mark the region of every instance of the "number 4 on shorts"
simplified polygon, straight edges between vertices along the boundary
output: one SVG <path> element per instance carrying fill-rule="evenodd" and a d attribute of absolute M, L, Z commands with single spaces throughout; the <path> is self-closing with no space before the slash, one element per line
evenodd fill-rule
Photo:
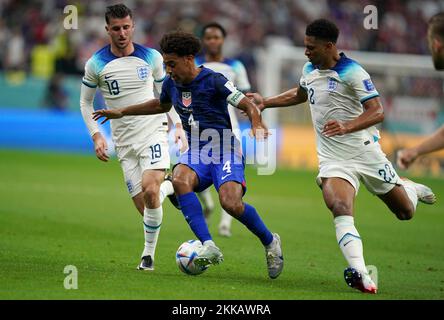
<path fill-rule="evenodd" d="M 223 167 L 223 172 L 224 170 L 227 174 L 230 173 L 231 173 L 231 164 L 229 160 L 227 161 L 226 161 Z"/>

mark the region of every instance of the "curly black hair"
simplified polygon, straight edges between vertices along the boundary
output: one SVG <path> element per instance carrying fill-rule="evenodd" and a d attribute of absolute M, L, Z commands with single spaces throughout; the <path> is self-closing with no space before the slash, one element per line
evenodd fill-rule
<path fill-rule="evenodd" d="M 220 30 L 224 38 L 225 38 L 227 33 L 226 32 L 225 28 L 220 24 L 216 22 L 211 22 L 203 26 L 201 34 L 201 38 L 203 37 L 207 29 L 211 28 L 215 28 Z"/>
<path fill-rule="evenodd" d="M 131 20 L 133 17 L 132 12 L 128 7 L 123 4 L 117 4 L 110 6 L 106 7 L 105 18 L 107 24 L 109 24 L 109 20 L 112 18 L 117 18 L 121 19 L 130 16 Z"/>
<path fill-rule="evenodd" d="M 312 36 L 318 39 L 331 42 L 336 44 L 339 34 L 339 30 L 337 26 L 333 22 L 326 19 L 317 19 L 309 24 L 306 29 L 306 36 Z"/>
<path fill-rule="evenodd" d="M 190 33 L 179 30 L 165 34 L 161 39 L 160 44 L 161 51 L 166 54 L 176 54 L 181 57 L 189 55 L 195 56 L 201 49 L 201 42 L 197 37 Z"/>

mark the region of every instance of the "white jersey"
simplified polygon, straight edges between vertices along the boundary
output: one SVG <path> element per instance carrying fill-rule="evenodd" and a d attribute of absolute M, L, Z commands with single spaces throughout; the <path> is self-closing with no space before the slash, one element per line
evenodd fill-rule
<path fill-rule="evenodd" d="M 372 82 L 368 73 L 355 61 L 346 57 L 342 52 L 341 58 L 332 69 L 320 70 L 308 62 L 304 65 L 300 82 L 300 86 L 307 91 L 308 99 L 310 106 L 312 119 L 316 134 L 317 144 L 317 152 L 320 163 L 333 160 L 348 160 L 374 147 L 376 142 L 379 138 L 378 130 L 373 127 L 340 136 L 327 137 L 322 134 L 325 123 L 330 120 L 347 121 L 353 120 L 362 114 L 364 110 L 362 104 L 366 101 L 379 95 Z"/>
<path fill-rule="evenodd" d="M 250 84 L 245 67 L 239 60 L 233 59 L 229 59 L 225 58 L 222 62 L 209 62 L 205 61 L 205 57 L 204 55 L 196 57 L 195 61 L 198 66 L 203 65 L 208 68 L 214 71 L 222 74 L 236 86 L 240 91 L 245 92 L 249 91 L 251 87 Z"/>
<path fill-rule="evenodd" d="M 154 49 L 148 48 L 134 43 L 134 51 L 131 55 L 123 57 L 117 57 L 111 51 L 110 44 L 96 52 L 87 62 L 85 68 L 85 74 L 82 80 L 83 84 L 91 88 L 99 87 L 102 93 L 108 108 L 118 108 L 141 103 L 154 98 L 154 92 L 153 83 L 156 82 L 160 85 L 165 77 L 165 73 L 163 65 L 163 59 L 160 53 Z M 167 117 L 165 113 L 164 114 L 141 116 L 130 116 L 111 120 L 111 127 L 113 140 L 116 146 L 121 146 L 128 145 L 145 140 L 156 131 L 167 131 Z"/>

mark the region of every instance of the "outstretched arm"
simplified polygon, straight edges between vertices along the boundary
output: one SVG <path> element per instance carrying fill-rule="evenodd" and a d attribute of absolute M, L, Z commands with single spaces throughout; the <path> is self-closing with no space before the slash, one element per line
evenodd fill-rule
<path fill-rule="evenodd" d="M 103 109 L 93 112 L 93 119 L 96 121 L 103 117 L 106 118 L 100 123 L 104 123 L 111 119 L 115 119 L 120 118 L 124 116 L 135 115 L 147 115 L 158 114 L 168 112 L 171 108 L 171 103 L 160 103 L 160 99 L 152 99 L 140 104 L 130 106 L 122 108 L 116 109 Z"/>
<path fill-rule="evenodd" d="M 397 162 L 398 166 L 402 169 L 407 169 L 416 159 L 418 157 L 444 148 L 444 125 L 433 134 L 421 143 L 414 147 L 398 151 Z"/>
<path fill-rule="evenodd" d="M 337 120 L 330 120 L 324 125 L 323 134 L 328 137 L 350 133 L 365 129 L 370 127 L 383 121 L 384 119 L 384 113 L 383 108 L 380 102 L 379 97 L 375 97 L 366 101 L 363 105 L 364 111 L 360 116 L 350 121 L 345 122 L 341 122 Z"/>
<path fill-rule="evenodd" d="M 307 94 L 306 90 L 300 87 L 298 87 L 289 90 L 278 95 L 270 97 L 264 98 L 257 93 L 247 93 L 248 97 L 253 99 L 261 111 L 268 108 L 286 107 L 300 104 L 308 100 Z"/>

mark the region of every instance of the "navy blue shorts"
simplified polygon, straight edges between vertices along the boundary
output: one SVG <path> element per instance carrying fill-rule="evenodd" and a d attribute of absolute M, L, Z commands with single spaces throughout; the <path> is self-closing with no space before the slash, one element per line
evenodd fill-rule
<path fill-rule="evenodd" d="M 199 181 L 197 188 L 195 188 L 194 192 L 200 192 L 206 189 L 213 184 L 218 192 L 220 187 L 220 186 L 227 181 L 234 181 L 242 185 L 244 195 L 246 191 L 246 183 L 244 171 L 245 169 L 245 160 L 243 156 L 240 152 L 231 151 L 222 155 L 215 157 L 201 157 L 198 150 L 192 152 L 190 148 L 188 151 L 180 155 L 178 164 L 183 164 L 189 167 L 197 174 Z"/>

